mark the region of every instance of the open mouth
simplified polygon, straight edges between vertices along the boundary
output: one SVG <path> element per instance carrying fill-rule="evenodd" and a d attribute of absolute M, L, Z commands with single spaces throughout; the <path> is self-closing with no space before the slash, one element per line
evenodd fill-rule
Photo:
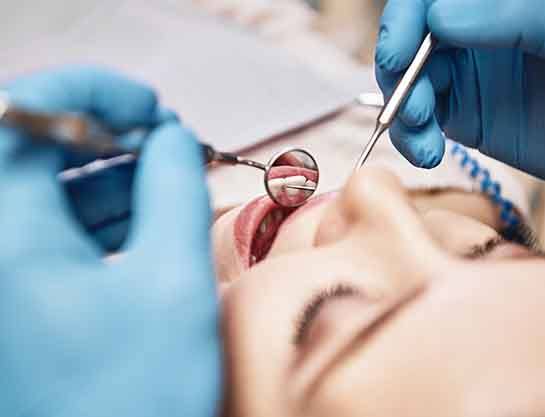
<path fill-rule="evenodd" d="M 234 228 L 235 246 L 242 264 L 243 268 L 247 269 L 266 258 L 276 238 L 281 226 L 286 225 L 312 208 L 337 198 L 338 192 L 328 192 L 313 198 L 304 205 L 297 208 L 288 208 L 282 207 L 276 204 L 267 196 L 259 197 L 248 204 L 244 208 L 238 215 L 235 220 Z"/>
<path fill-rule="evenodd" d="M 290 208 L 288 204 L 278 205 L 267 195 L 254 200 L 244 207 L 235 220 L 234 229 L 235 246 L 244 268 L 249 268 L 261 261 L 267 256 L 277 236 L 279 230 L 284 221 L 298 208 Z M 296 198 L 300 190 L 293 190 L 288 187 L 294 185 L 317 187 L 318 172 L 304 167 L 281 166 L 272 168 L 268 176 L 269 186 L 276 195 L 277 200 L 281 197 L 288 201 L 292 198 Z"/>
<path fill-rule="evenodd" d="M 291 215 L 296 209 L 282 207 L 273 202 L 268 196 L 263 196 L 253 201 L 244 208 L 236 219 L 234 228 L 236 247 L 244 267 L 248 268 L 263 260 L 269 252 L 277 235 L 279 228 L 289 215 Z"/>

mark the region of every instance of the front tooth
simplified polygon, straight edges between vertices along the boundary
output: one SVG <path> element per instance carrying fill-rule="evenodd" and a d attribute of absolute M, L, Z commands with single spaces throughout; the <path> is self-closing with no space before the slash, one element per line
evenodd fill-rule
<path fill-rule="evenodd" d="M 292 176 L 286 178 L 286 184 L 287 186 L 292 185 L 297 186 L 301 186 L 305 185 L 306 179 L 304 176 Z M 286 190 L 286 194 L 291 197 L 299 195 L 301 192 L 301 190 L 287 187 Z"/>
<path fill-rule="evenodd" d="M 316 183 L 310 180 L 307 180 L 305 184 L 306 186 L 315 188 L 317 185 Z"/>
<path fill-rule="evenodd" d="M 306 181 L 306 177 L 300 175 L 298 176 L 294 176 L 286 177 L 286 185 L 292 185 L 301 186 L 305 185 Z"/>
<path fill-rule="evenodd" d="M 272 193 L 275 194 L 281 191 L 285 185 L 285 179 L 283 178 L 276 178 L 268 181 L 269 188 Z"/>

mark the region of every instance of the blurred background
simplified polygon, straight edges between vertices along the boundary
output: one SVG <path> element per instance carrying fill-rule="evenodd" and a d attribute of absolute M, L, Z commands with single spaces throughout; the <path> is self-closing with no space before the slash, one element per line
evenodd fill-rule
<path fill-rule="evenodd" d="M 71 29 L 81 21 L 82 17 L 89 15 L 110 3 L 104 0 L 50 0 L 42 2 L 34 0 L 2 0 L 4 10 L 0 18 L 1 30 L 0 49 L 6 49 L 15 44 L 30 43 L 36 41 L 36 36 L 46 33 L 51 36 L 60 35 Z M 344 49 L 352 52 L 365 62 L 371 62 L 372 54 L 372 45 L 376 35 L 379 17 L 386 0 L 293 0 L 292 2 L 303 2 L 309 5 L 320 14 L 319 30 L 329 35 L 331 39 Z M 183 4 L 192 2 L 187 0 L 171 0 L 170 3 Z M 275 0 L 255 0 L 255 4 L 272 3 Z M 247 0 L 239 1 L 247 4 Z"/>
<path fill-rule="evenodd" d="M 372 63 L 373 53 L 373 47 L 376 38 L 380 16 L 386 0 L 307 0 L 305 1 L 320 13 L 320 30 L 329 35 L 333 41 L 337 43 L 340 47 L 350 52 L 364 63 Z"/>

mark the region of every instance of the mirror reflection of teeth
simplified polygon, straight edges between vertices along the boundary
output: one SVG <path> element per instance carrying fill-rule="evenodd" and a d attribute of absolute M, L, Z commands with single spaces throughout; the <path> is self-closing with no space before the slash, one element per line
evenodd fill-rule
<path fill-rule="evenodd" d="M 294 196 L 305 190 L 301 190 L 294 188 L 288 188 L 291 186 L 304 186 L 309 187 L 316 188 L 317 184 L 310 180 L 306 179 L 306 177 L 302 175 L 296 175 L 298 176 L 293 176 L 281 178 L 276 178 L 269 181 L 269 187 L 272 193 L 278 193 L 283 191 L 289 196 Z"/>
<path fill-rule="evenodd" d="M 306 177 L 302 176 L 290 176 L 292 177 L 287 177 L 285 178 L 286 182 L 285 181 L 285 186 L 301 186 L 305 185 L 306 181 Z M 289 196 L 295 196 L 299 194 L 301 192 L 298 189 L 286 188 L 286 194 Z"/>
<path fill-rule="evenodd" d="M 288 188 L 293 186 L 296 187 L 307 187 L 316 188 L 317 184 L 313 181 L 309 180 L 303 175 L 294 175 L 294 176 L 282 178 L 276 178 L 269 181 L 269 187 L 272 193 L 278 193 L 283 191 L 289 196 L 297 195 L 299 193 L 306 190 L 299 190 L 296 188 Z"/>
<path fill-rule="evenodd" d="M 269 180 L 268 183 L 270 189 L 273 194 L 275 194 L 279 192 L 283 189 L 285 185 L 285 181 L 284 178 L 274 178 L 276 179 Z"/>

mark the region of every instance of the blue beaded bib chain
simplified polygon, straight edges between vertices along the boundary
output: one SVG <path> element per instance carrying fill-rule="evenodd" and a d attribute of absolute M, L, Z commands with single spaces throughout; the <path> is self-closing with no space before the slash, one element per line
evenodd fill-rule
<path fill-rule="evenodd" d="M 477 160 L 471 157 L 465 147 L 451 140 L 446 141 L 451 144 L 450 155 L 459 165 L 463 171 L 468 174 L 473 182 L 477 185 L 481 192 L 488 196 L 494 205 L 500 208 L 500 214 L 501 220 L 507 229 L 516 228 L 521 223 L 521 219 L 516 211 L 513 203 L 502 196 L 502 189 L 500 184 L 492 178 L 489 170 L 481 166 Z"/>

